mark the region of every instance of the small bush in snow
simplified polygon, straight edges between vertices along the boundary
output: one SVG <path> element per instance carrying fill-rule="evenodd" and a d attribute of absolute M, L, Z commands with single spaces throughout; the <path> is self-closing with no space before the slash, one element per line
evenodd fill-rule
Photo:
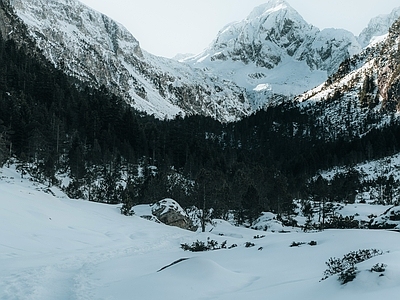
<path fill-rule="evenodd" d="M 382 263 L 378 263 L 374 265 L 370 270 L 372 272 L 381 273 L 385 272 L 387 265 Z"/>
<path fill-rule="evenodd" d="M 207 238 L 207 243 L 198 240 L 194 242 L 190 245 L 186 243 L 185 244 L 181 244 L 181 248 L 186 251 L 197 252 L 210 251 L 212 250 L 227 249 L 227 243 L 227 241 L 222 242 L 220 247 L 219 245 L 218 247 L 218 242 L 214 240 L 210 240 L 210 238 Z M 236 244 L 232 244 L 228 249 L 231 249 L 238 246 Z"/>
<path fill-rule="evenodd" d="M 357 267 L 356 266 L 352 266 L 347 269 L 346 269 L 339 273 L 338 278 L 339 281 L 342 285 L 352 281 L 356 278 L 357 271 Z"/>
<path fill-rule="evenodd" d="M 218 246 L 218 242 L 214 240 L 210 240 L 210 238 L 208 238 L 207 243 L 207 248 L 210 250 L 216 250 L 221 248 L 219 247 Z"/>
<path fill-rule="evenodd" d="M 326 264 L 328 267 L 324 273 L 325 277 L 321 279 L 324 280 L 331 276 L 339 273 L 339 281 L 343 284 L 353 280 L 355 278 L 357 269 L 355 266 L 357 264 L 367 260 L 375 256 L 381 255 L 384 253 L 380 250 L 374 249 L 366 249 L 364 250 L 352 251 L 345 255 L 341 258 L 330 258 Z"/>
<path fill-rule="evenodd" d="M 255 244 L 250 242 L 246 242 L 245 245 L 246 248 L 254 247 L 255 245 Z"/>
<path fill-rule="evenodd" d="M 291 247 L 299 247 L 301 245 L 307 244 L 304 242 L 294 242 L 294 240 L 290 246 Z"/>
<path fill-rule="evenodd" d="M 227 242 L 225 239 L 225 241 L 221 243 L 221 249 L 226 249 L 227 247 Z"/>
<path fill-rule="evenodd" d="M 294 240 L 290 246 L 291 247 L 298 247 L 302 245 L 309 244 L 307 245 L 313 246 L 317 245 L 317 242 L 316 241 L 312 241 L 308 243 L 304 242 L 294 242 Z"/>
<path fill-rule="evenodd" d="M 255 237 L 254 235 L 254 239 L 260 239 L 265 237 L 265 235 L 261 235 L 260 237 L 260 235 L 256 235 Z"/>
<path fill-rule="evenodd" d="M 192 243 L 192 245 L 185 244 L 181 244 L 181 248 L 186 251 L 197 252 L 207 251 L 210 250 L 204 242 L 197 240 L 197 241 Z"/>

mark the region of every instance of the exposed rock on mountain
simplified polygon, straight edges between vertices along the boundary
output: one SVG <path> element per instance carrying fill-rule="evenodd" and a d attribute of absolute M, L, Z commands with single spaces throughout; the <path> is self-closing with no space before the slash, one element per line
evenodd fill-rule
<path fill-rule="evenodd" d="M 274 0 L 258 7 L 243 21 L 229 25 L 221 31 L 206 53 L 210 56 L 209 61 L 224 60 L 241 61 L 247 64 L 251 62 L 257 66 L 269 69 L 275 68 L 287 58 L 290 57 L 298 61 L 305 61 L 311 70 L 320 69 L 326 71 L 330 74 L 334 72 L 343 59 L 360 51 L 360 47 L 352 34 L 344 30 L 325 30 L 321 31 L 313 25 L 307 23 L 289 4 L 282 0 Z"/>
<path fill-rule="evenodd" d="M 378 78 L 378 86 L 380 95 L 384 103 L 389 106 L 389 110 L 395 107 L 398 112 L 400 109 L 400 19 L 398 19 L 389 30 L 389 35 L 385 43 L 384 43 L 380 58 L 377 62 Z"/>
<path fill-rule="evenodd" d="M 26 45 L 29 44 L 33 49 L 34 45 L 30 39 L 29 39 L 25 24 L 20 19 L 15 16 L 13 9 L 8 0 L 0 0 L 0 34 L 5 40 L 13 38 L 17 41 Z"/>

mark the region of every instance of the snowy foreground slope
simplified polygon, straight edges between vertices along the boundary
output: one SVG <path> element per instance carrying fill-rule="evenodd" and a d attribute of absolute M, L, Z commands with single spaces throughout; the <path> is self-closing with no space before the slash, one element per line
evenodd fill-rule
<path fill-rule="evenodd" d="M 138 217 L 125 217 L 120 214 L 118 207 L 69 199 L 55 189 L 48 191 L 45 187 L 25 179 L 12 169 L 2 168 L 0 179 L 0 299 L 213 299 L 396 299 L 400 292 L 400 233 L 387 231 L 349 230 L 329 230 L 313 233 L 292 232 L 288 233 L 266 232 L 234 227 L 222 221 L 217 221 L 215 229 L 207 233 L 195 233 L 147 221 Z M 325 263 L 331 257 L 341 257 L 350 251 L 371 248 L 383 250 L 383 254 L 356 265 L 359 271 L 355 281 L 340 286 L 336 275 L 320 282 L 326 267 Z M 237 244 L 237 248 L 195 253 L 182 251 L 180 243 L 191 243 L 197 240 L 206 241 L 208 237 L 221 243 L 226 240 L 228 245 Z M 370 272 L 371 267 L 379 262 L 387 265 L 382 277 L 379 273 Z M 297 247 L 289 247 L 294 242 L 318 242 L 314 247 L 306 244 Z M 181 258 L 189 258 L 160 271 L 164 267 Z M 256 246 L 247 248 L 243 245 L 250 241 Z"/>

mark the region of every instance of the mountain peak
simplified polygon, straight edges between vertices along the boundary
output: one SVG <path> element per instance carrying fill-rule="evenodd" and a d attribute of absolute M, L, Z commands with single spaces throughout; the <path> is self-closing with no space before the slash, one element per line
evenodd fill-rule
<path fill-rule="evenodd" d="M 259 19 L 265 17 L 267 17 L 271 15 L 278 14 L 283 12 L 285 15 L 289 11 L 294 15 L 298 17 L 300 17 L 296 10 L 291 7 L 286 1 L 282 0 L 270 0 L 270 1 L 264 4 L 258 6 L 254 8 L 252 12 L 250 13 L 246 19 L 248 21 Z"/>
<path fill-rule="evenodd" d="M 282 10 L 285 10 L 292 7 L 285 1 L 283 0 L 270 0 L 270 1 L 264 4 L 255 7 L 248 17 L 247 19 L 254 19 L 264 15 L 268 15 L 275 12 Z"/>
<path fill-rule="evenodd" d="M 361 45 L 365 48 L 371 42 L 373 38 L 387 34 L 389 29 L 392 25 L 400 16 L 400 7 L 396 7 L 398 8 L 394 8 L 390 14 L 386 14 L 380 15 L 372 19 L 371 20 L 368 25 L 360 34 L 358 38 Z"/>

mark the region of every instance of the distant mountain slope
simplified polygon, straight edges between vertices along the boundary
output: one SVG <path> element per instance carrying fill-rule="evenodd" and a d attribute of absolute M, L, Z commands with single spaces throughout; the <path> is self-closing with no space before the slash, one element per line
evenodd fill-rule
<path fill-rule="evenodd" d="M 104 85 L 113 92 L 124 97 L 133 107 L 161 118 L 167 117 L 171 118 L 178 114 L 201 114 L 214 117 L 222 121 L 232 121 L 249 114 L 250 109 L 246 96 L 245 90 L 231 82 L 221 80 L 216 76 L 209 76 L 200 70 L 196 70 L 175 61 L 156 57 L 142 50 L 138 42 L 122 25 L 74 0 L 32 0 L 28 1 L 18 0 L 10 0 L 10 4 L 18 16 L 27 26 L 31 36 L 47 58 L 58 68 L 64 70 L 68 74 L 98 87 Z"/>
<path fill-rule="evenodd" d="M 390 14 L 377 16 L 370 21 L 368 25 L 360 34 L 358 38 L 360 44 L 364 47 L 369 46 L 367 45 L 374 41 L 374 37 L 378 37 L 387 34 L 389 29 L 393 24 L 400 16 L 400 7 L 394 9 Z"/>

